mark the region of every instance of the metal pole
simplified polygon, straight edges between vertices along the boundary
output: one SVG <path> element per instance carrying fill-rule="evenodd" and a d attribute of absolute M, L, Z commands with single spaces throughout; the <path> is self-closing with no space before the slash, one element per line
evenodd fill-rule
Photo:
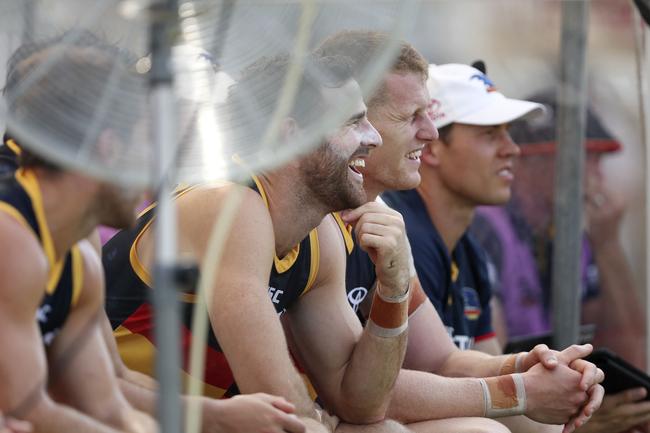
<path fill-rule="evenodd" d="M 649 284 L 650 254 L 650 231 L 648 225 L 650 218 L 650 177 L 647 170 L 650 166 L 650 153 L 647 148 L 650 141 L 650 108 L 647 104 L 650 100 L 650 81 L 647 76 L 650 54 L 650 33 L 649 29 L 650 21 L 650 0 L 634 0 L 638 8 L 634 13 L 634 23 L 636 42 L 637 78 L 639 85 L 640 137 L 645 159 L 645 223 L 644 227 L 645 235 L 645 271 L 642 297 L 645 307 L 645 321 L 646 325 L 645 336 L 646 371 L 650 371 L 650 322 L 648 315 L 650 308 L 650 288 Z"/>
<path fill-rule="evenodd" d="M 156 359 L 156 374 L 159 381 L 159 396 L 157 410 L 161 433 L 179 433 L 181 429 L 180 380 L 180 338 L 179 334 L 180 318 L 176 285 L 176 214 L 171 194 L 174 187 L 173 168 L 177 144 L 177 131 L 174 99 L 173 94 L 173 77 L 170 64 L 171 56 L 171 48 L 178 9 L 176 0 L 160 0 L 152 5 L 151 52 L 152 65 L 150 80 L 151 99 L 153 120 L 152 124 L 156 155 L 154 174 L 158 186 L 157 197 L 157 210 L 154 230 L 156 248 L 155 255 L 153 302 L 155 309 L 155 338 L 158 351 Z"/>
<path fill-rule="evenodd" d="M 586 44 L 588 29 L 588 20 L 589 2 L 584 0 L 563 1 L 562 8 L 562 29 L 560 67 L 560 85 L 558 91 L 558 148 L 556 165 L 554 222 L 555 234 L 553 256 L 552 295 L 554 332 L 553 339 L 554 348 L 559 350 L 577 342 L 579 337 L 581 278 L 580 260 L 583 231 L 582 222 L 584 148 L 586 105 L 585 89 L 586 85 Z"/>

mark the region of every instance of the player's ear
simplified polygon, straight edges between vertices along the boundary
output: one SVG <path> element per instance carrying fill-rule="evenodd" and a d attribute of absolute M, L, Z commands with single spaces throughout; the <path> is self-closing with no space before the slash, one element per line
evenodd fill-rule
<path fill-rule="evenodd" d="M 285 118 L 282 122 L 280 129 L 280 134 L 283 140 L 291 139 L 298 133 L 299 127 L 295 119 L 291 118 Z"/>

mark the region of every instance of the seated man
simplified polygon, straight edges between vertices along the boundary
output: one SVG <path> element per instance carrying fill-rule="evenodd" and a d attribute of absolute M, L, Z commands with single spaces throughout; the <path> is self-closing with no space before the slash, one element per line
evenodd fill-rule
<path fill-rule="evenodd" d="M 530 98 L 546 105 L 548 114 L 542 119 L 531 122 L 514 122 L 511 128 L 511 135 L 521 146 L 521 156 L 516 166 L 512 200 L 506 206 L 480 208 L 471 230 L 485 249 L 495 266 L 496 302 L 506 328 L 502 340 L 512 337 L 548 332 L 550 328 L 552 237 L 553 227 L 552 220 L 554 201 L 554 176 L 556 136 L 556 103 L 551 91 Z M 609 347 L 639 367 L 644 366 L 644 349 L 637 343 L 644 338 L 642 305 L 618 234 L 624 211 L 623 202 L 608 190 L 600 159 L 607 153 L 618 151 L 622 145 L 608 134 L 593 112 L 587 111 L 585 148 L 586 156 L 584 184 L 585 196 L 583 207 L 586 223 L 581 262 L 582 322 L 596 324 L 594 345 Z M 641 401 L 647 393 L 643 387 L 630 392 L 605 396 L 602 407 L 590 422 L 578 431 L 617 433 L 650 420 L 650 405 Z"/>
<path fill-rule="evenodd" d="M 103 277 L 99 255 L 85 239 L 100 222 L 123 228 L 135 220 L 134 208 L 141 195 L 92 179 L 76 171 L 65 169 L 29 150 L 22 148 L 19 170 L 2 178 L 0 188 L 0 244 L 11 247 L 0 250 L 0 335 L 4 348 L 0 361 L 3 383 L 0 392 L 0 411 L 8 416 L 26 420 L 32 425 L 34 432 L 155 432 L 156 426 L 151 418 L 135 410 L 128 404 L 119 390 L 99 325 L 103 299 Z M 57 121 L 57 129 L 47 129 L 47 135 L 53 142 L 64 143 L 76 150 L 89 141 L 109 151 L 129 141 L 132 125 L 123 125 L 118 132 L 108 125 L 105 118 L 99 118 L 97 131 L 92 134 L 82 125 L 90 124 L 95 113 L 79 100 L 77 89 L 82 86 L 93 98 L 99 99 L 105 90 L 96 85 L 116 76 L 124 87 L 129 86 L 136 78 L 129 73 L 127 64 L 116 48 L 99 41 L 92 46 L 82 48 L 57 44 L 40 47 L 10 66 L 5 92 L 8 102 L 11 124 L 36 130 Z M 60 60 L 48 66 L 47 74 L 36 77 L 28 88 L 20 86 L 24 78 L 40 68 L 55 51 Z M 110 110 L 129 110 L 117 97 L 109 97 L 107 103 Z M 130 118 L 135 123 L 138 117 L 134 112 Z"/>
<path fill-rule="evenodd" d="M 341 127 L 322 138 L 317 149 L 280 167 L 252 177 L 248 184 L 202 185 L 177 191 L 179 245 L 183 254 L 191 255 L 205 266 L 207 235 L 234 193 L 241 198 L 224 249 L 228 252 L 217 265 L 217 277 L 212 284 L 213 296 L 207 301 L 211 327 L 206 349 L 205 393 L 217 397 L 263 391 L 283 396 L 296 405 L 296 412 L 309 431 L 365 432 L 406 431 L 403 427 L 384 419 L 391 391 L 402 362 L 405 347 L 409 272 L 404 253 L 406 240 L 400 215 L 385 207 L 366 205 L 360 212 L 364 220 L 356 226 L 374 260 L 381 285 L 370 313 L 371 325 L 363 329 L 347 303 L 345 292 L 345 259 L 339 229 L 330 212 L 359 206 L 366 201 L 358 168 L 382 139 L 368 121 L 358 85 L 350 76 L 347 64 L 339 59 L 315 56 L 308 61 L 291 110 L 281 122 L 280 138 L 289 144 L 303 137 L 308 128 L 351 98 L 354 110 Z M 108 279 L 107 308 L 123 359 L 129 367 L 150 373 L 154 348 L 151 338 L 151 308 L 148 302 L 153 242 L 151 227 L 154 206 L 141 217 L 135 230 L 119 233 L 103 248 Z M 232 118 L 237 122 L 235 144 L 258 139 L 271 118 L 290 59 L 282 56 L 259 61 L 244 71 L 241 79 L 231 89 L 228 102 Z M 325 408 L 345 422 L 337 426 L 313 402 L 290 357 L 280 318 L 291 337 L 293 354 L 309 376 Z M 193 293 L 183 293 L 183 333 L 188 339 L 191 331 L 189 322 L 194 304 Z"/>
<path fill-rule="evenodd" d="M 426 111 L 429 104 L 429 97 L 425 84 L 428 66 L 425 60 L 409 44 L 401 43 L 398 58 L 369 103 L 369 117 L 382 135 L 384 144 L 367 158 L 365 167 L 361 168 L 364 178 L 364 187 L 370 200 L 387 189 L 403 189 L 418 186 L 420 179 L 418 171 L 420 152 L 437 136 Z M 440 421 L 435 427 L 440 431 L 504 431 L 493 421 L 456 417 L 498 415 L 484 410 L 485 399 L 478 380 L 451 380 L 432 375 L 415 375 L 411 372 L 400 374 L 390 414 L 397 419 L 422 416 L 422 408 L 429 418 L 455 418 Z M 453 344 L 431 304 L 419 288 L 419 281 L 415 277 L 411 282 L 413 294 L 409 320 L 410 333 L 405 366 L 444 375 L 484 377 L 513 372 L 515 365 L 512 357 L 492 357 L 472 351 L 459 351 Z M 550 371 L 542 371 L 540 376 L 527 382 L 526 388 L 529 405 L 525 413 L 533 418 L 554 423 L 566 422 L 579 406 L 568 401 L 564 390 L 560 391 L 558 385 L 566 380 Z M 352 32 L 339 33 L 322 43 L 319 50 L 328 55 L 344 55 L 349 57 L 357 74 L 361 74 L 365 60 L 388 41 L 386 36 L 375 32 Z M 349 253 L 347 272 L 348 298 L 355 309 L 363 308 L 363 298 L 375 281 L 374 271 L 366 254 L 358 248 L 354 248 L 354 233 L 344 232 Z M 529 354 L 518 357 L 519 371 L 525 371 L 540 360 L 545 362 L 550 370 L 556 366 L 547 360 L 551 354 L 540 347 Z M 583 422 L 598 404 L 602 395 L 602 388 L 598 386 L 592 390 L 593 398 L 585 408 L 587 415 L 579 414 L 575 419 Z M 415 404 L 400 391 L 402 383 L 411 395 L 421 391 L 419 402 Z M 548 417 L 552 406 L 563 407 L 562 416 Z M 523 422 L 522 431 L 530 431 L 534 424 Z M 565 355 L 558 357 L 568 364 L 575 358 Z M 589 352 L 574 348 L 572 353 L 584 356 Z M 545 402 L 539 405 L 531 402 L 538 398 Z M 574 392 L 581 393 L 576 381 Z M 343 214 L 343 219 L 352 218 L 350 214 Z M 553 382 L 555 388 L 545 388 Z M 567 368 L 563 374 L 571 374 Z M 594 369 L 592 364 L 586 371 Z"/>
<path fill-rule="evenodd" d="M 241 397 L 228 402 L 202 398 L 184 398 L 183 403 L 194 401 L 200 405 L 203 415 L 203 433 L 260 433 L 269 428 L 280 428 L 293 432 L 303 432 L 305 427 L 292 415 L 295 407 L 282 398 L 259 393 Z M 51 49 L 56 49 L 63 41 L 80 52 L 91 53 L 99 46 L 119 54 L 117 58 L 126 66 L 132 63 L 128 54 L 108 46 L 93 34 L 85 31 L 74 30 L 52 39 L 22 45 L 11 57 L 8 70 L 8 81 L 12 84 L 6 88 L 11 92 L 30 70 L 24 67 L 25 63 Z M 100 325 L 113 362 L 112 368 L 116 374 L 122 391 L 133 406 L 155 416 L 156 384 L 149 379 L 146 384 L 150 389 L 132 385 L 132 381 L 144 382 L 143 378 L 124 368 L 115 348 L 115 341 L 103 308 L 96 313 L 100 315 Z M 12 176 L 17 167 L 22 150 L 15 140 L 6 132 L 4 145 L 0 147 L 0 172 L 4 170 L 8 173 L 0 176 Z M 99 240 L 96 230 L 87 237 L 99 253 Z M 13 422 L 9 425 L 19 428 L 22 424 Z"/>

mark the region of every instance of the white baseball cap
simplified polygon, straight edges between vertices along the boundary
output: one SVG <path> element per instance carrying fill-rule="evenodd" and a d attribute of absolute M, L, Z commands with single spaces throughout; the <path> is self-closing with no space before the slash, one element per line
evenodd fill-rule
<path fill-rule="evenodd" d="M 492 82 L 484 73 L 473 67 L 462 64 L 453 64 L 435 65 L 431 64 L 429 68 L 429 76 L 427 84 L 431 99 L 429 111 L 436 127 L 440 128 L 453 123 L 459 123 L 473 125 L 499 125 L 511 122 L 515 120 L 543 113 L 544 109 L 543 105 L 534 102 L 507 98 L 497 91 Z"/>

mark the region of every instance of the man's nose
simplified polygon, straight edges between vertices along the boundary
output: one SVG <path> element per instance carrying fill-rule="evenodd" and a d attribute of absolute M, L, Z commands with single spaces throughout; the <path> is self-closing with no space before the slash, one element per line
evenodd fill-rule
<path fill-rule="evenodd" d="M 423 141 L 430 141 L 438 139 L 439 135 L 438 131 L 433 121 L 429 115 L 426 113 L 421 115 L 419 120 L 420 124 L 418 130 L 416 134 L 416 138 Z"/>
<path fill-rule="evenodd" d="M 381 136 L 374 126 L 370 122 L 366 120 L 366 128 L 364 128 L 364 132 L 361 138 L 361 145 L 374 148 L 378 147 L 383 145 L 383 141 Z"/>
<path fill-rule="evenodd" d="M 514 157 L 519 157 L 521 150 L 518 144 L 514 142 L 514 141 L 507 130 L 504 130 L 503 133 L 503 139 L 502 137 L 503 143 L 502 152 L 503 156 Z"/>

